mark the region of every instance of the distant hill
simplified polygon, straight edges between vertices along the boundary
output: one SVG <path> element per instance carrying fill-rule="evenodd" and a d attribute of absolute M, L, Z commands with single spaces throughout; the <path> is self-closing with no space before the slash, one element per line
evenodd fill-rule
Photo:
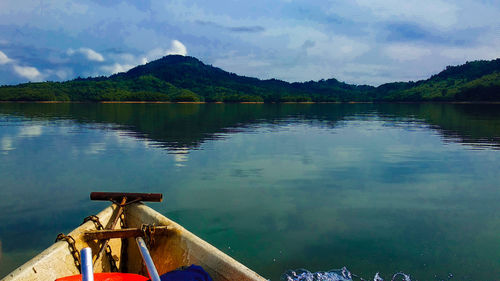
<path fill-rule="evenodd" d="M 305 102 L 309 101 L 322 102 L 379 101 L 500 101 L 500 60 L 468 62 L 459 66 L 450 66 L 438 74 L 434 75 L 428 79 L 415 82 L 400 82 L 384 84 L 378 87 L 347 84 L 334 79 L 296 83 L 290 83 L 275 79 L 265 80 L 237 75 L 203 63 L 194 57 L 171 55 L 108 77 L 80 78 L 64 82 L 27 83 L 14 86 L 0 86 L 0 100 L 9 101 L 86 101 L 90 102 L 111 101 L 175 101 L 238 102 Z"/>
<path fill-rule="evenodd" d="M 441 72 L 430 77 L 429 79 L 416 82 L 396 83 L 390 83 L 379 86 L 376 91 L 375 100 L 394 101 L 500 101 L 500 59 L 488 61 L 478 61 L 468 62 L 462 65 L 456 66 L 449 66 Z"/>
<path fill-rule="evenodd" d="M 114 81 L 125 81 L 134 80 L 144 77 L 151 76 L 196 94 L 200 100 L 209 102 L 222 101 L 228 102 L 257 101 L 281 102 L 290 101 L 346 101 L 360 98 L 367 89 L 374 89 L 374 87 L 349 85 L 332 79 L 315 82 L 297 83 L 290 83 L 275 79 L 265 80 L 237 75 L 203 63 L 196 58 L 176 55 L 171 55 L 144 65 L 138 66 L 126 72 L 114 75 L 109 78 Z"/>

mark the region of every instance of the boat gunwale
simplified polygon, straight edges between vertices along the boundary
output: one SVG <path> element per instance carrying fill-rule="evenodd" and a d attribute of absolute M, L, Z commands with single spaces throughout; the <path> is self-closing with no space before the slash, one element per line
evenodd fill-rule
<path fill-rule="evenodd" d="M 223 280 L 254 281 L 264 281 L 268 280 L 222 251 L 183 227 L 183 226 L 165 216 L 153 209 L 141 203 L 139 204 L 134 204 L 129 208 L 126 209 L 127 223 L 134 219 L 134 216 L 147 215 L 135 219 L 139 222 L 154 223 L 171 227 L 180 235 L 187 254 L 188 262 L 193 263 L 193 261 L 200 264 L 210 274 L 214 281 L 222 279 Z M 139 227 L 138 224 L 133 226 Z"/>
<path fill-rule="evenodd" d="M 2 278 L 0 281 L 35 280 L 54 280 L 64 273 L 64 276 L 79 274 L 79 271 L 75 265 L 74 260 L 68 249 L 68 243 L 65 241 L 57 241 L 31 259 L 15 269 Z M 68 235 L 74 238 L 77 245 L 80 244 L 88 245 L 83 239 L 83 233 L 87 230 L 92 230 L 96 228 L 92 221 L 87 221 L 71 231 Z M 102 210 L 97 216 L 100 218 L 101 223 L 106 225 L 115 212 L 116 206 L 112 205 Z M 45 269 L 50 269 L 46 267 L 54 263 L 50 262 L 54 258 L 67 266 L 65 267 L 56 266 L 56 270 L 42 270 Z"/>
<path fill-rule="evenodd" d="M 158 225 L 170 226 L 178 233 L 185 248 L 187 261 L 193 260 L 202 265 L 212 275 L 216 275 L 214 280 L 264 281 L 268 279 L 266 279 L 204 240 L 187 230 L 179 224 L 173 221 L 151 208 L 141 203 L 135 203 L 128 206 L 125 210 L 127 223 L 134 218 L 142 223 L 144 218 L 147 218 L 146 223 L 152 223 Z M 74 258 L 70 255 L 67 242 L 63 241 L 58 241 L 2 278 L 0 281 L 39 280 L 53 280 L 65 276 L 80 274 L 74 263 Z M 95 230 L 95 226 L 92 221 L 88 221 L 74 229 L 68 234 L 74 238 L 78 249 L 89 246 L 95 249 L 98 244 L 91 242 L 87 243 L 84 238 L 84 232 L 90 230 Z M 115 215 L 116 205 L 112 204 L 104 209 L 97 215 L 103 225 L 107 225 Z M 103 262 L 104 257 L 101 257 L 97 264 L 104 268 L 107 263 Z M 121 244 L 120 239 L 111 239 L 116 241 Z M 239 279 L 234 279 L 235 274 Z M 57 263 L 52 262 L 57 259 Z M 100 270 L 95 270 L 95 272 L 100 272 Z"/>

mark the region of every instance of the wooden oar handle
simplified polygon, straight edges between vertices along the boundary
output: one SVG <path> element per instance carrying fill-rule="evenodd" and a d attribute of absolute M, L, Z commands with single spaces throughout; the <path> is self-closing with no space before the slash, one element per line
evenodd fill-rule
<path fill-rule="evenodd" d="M 104 229 L 106 230 L 94 230 L 88 231 L 84 233 L 84 241 L 98 240 L 102 240 L 118 238 L 133 238 L 137 237 L 144 236 L 144 231 L 140 228 L 126 228 L 124 229 L 110 230 Z M 166 235 L 175 231 L 173 227 L 167 226 L 154 226 L 154 235 Z"/>
<path fill-rule="evenodd" d="M 161 202 L 163 198 L 162 193 L 133 193 L 113 192 L 90 192 L 90 200 L 97 200 L 106 201 L 113 200 L 119 202 L 125 197 L 127 198 L 127 202 L 135 200 L 141 201 L 154 202 Z"/>

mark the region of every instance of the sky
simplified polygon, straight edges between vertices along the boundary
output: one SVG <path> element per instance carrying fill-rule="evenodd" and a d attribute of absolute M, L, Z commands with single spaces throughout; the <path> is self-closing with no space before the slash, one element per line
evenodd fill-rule
<path fill-rule="evenodd" d="M 377 85 L 389 82 L 425 79 L 451 65 L 463 64 L 467 61 L 500 58 L 500 2 L 496 0 L 473 1 L 469 0 L 348 0 L 317 1 L 271 0 L 219 1 L 215 0 L 195 1 L 160 0 L 123 1 L 105 0 L 0 0 L 0 85 L 40 81 L 64 81 L 78 77 L 99 76 L 121 72 L 169 54 L 189 55 L 209 64 L 237 74 L 265 79 L 275 78 L 291 82 L 336 78 L 347 83 Z"/>

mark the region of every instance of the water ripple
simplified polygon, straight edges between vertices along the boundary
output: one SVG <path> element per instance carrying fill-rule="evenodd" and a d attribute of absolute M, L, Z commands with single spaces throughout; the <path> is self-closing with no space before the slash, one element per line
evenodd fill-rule
<path fill-rule="evenodd" d="M 355 280 L 368 281 L 356 275 L 351 273 L 346 267 L 342 267 L 344 268 L 332 270 L 324 272 L 322 271 L 313 273 L 305 269 L 289 270 L 281 276 L 281 281 L 353 281 L 354 276 Z M 392 276 L 391 281 L 412 281 L 410 275 L 406 274 L 402 272 L 398 272 Z M 378 272 L 374 275 L 373 281 L 385 281 Z"/>

